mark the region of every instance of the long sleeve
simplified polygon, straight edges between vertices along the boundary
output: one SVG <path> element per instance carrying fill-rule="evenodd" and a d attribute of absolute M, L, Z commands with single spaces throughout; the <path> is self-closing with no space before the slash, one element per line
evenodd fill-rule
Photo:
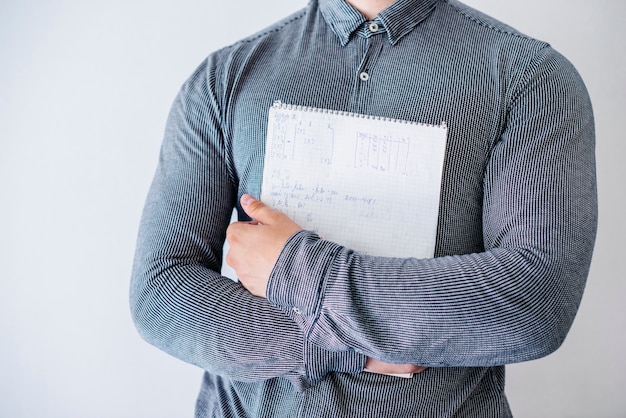
<path fill-rule="evenodd" d="M 299 232 L 287 243 L 272 274 L 268 287 L 268 300 L 280 307 L 297 307 L 308 320 L 303 330 L 309 341 L 336 350 L 351 348 L 384 361 L 435 366 L 491 366 L 534 359 L 549 354 L 561 345 L 572 323 L 585 286 L 595 238 L 597 218 L 593 117 L 586 89 L 572 65 L 550 48 L 543 48 L 532 61 L 517 84 L 510 89 L 508 113 L 499 140 L 494 143 L 485 167 L 483 183 L 482 236 L 484 251 L 467 254 L 454 254 L 428 259 L 397 259 L 368 256 L 321 239 L 311 232 Z M 440 219 L 448 236 L 438 236 L 438 242 L 473 239 L 457 228 L 446 230 L 447 219 Z M 444 170 L 464 170 L 463 159 L 449 158 Z M 451 166 L 449 161 L 461 161 L 460 166 Z"/>
<path fill-rule="evenodd" d="M 215 93 L 216 74 L 204 63 L 183 87 L 174 104 L 169 118 L 156 174 L 149 192 L 141 222 L 131 286 L 131 307 L 133 318 L 140 333 L 147 341 L 178 358 L 216 374 L 235 380 L 256 381 L 282 376 L 288 378 L 300 388 L 306 381 L 303 357 L 304 341 L 300 327 L 283 311 L 271 305 L 264 299 L 253 296 L 238 283 L 220 275 L 225 232 L 237 198 L 237 179 L 229 156 L 230 150 L 224 137 L 218 97 Z M 328 366 L 355 372 L 362 369 L 363 357 L 352 354 L 318 352 L 317 359 Z M 323 374 L 330 372 L 324 364 L 316 367 Z"/>

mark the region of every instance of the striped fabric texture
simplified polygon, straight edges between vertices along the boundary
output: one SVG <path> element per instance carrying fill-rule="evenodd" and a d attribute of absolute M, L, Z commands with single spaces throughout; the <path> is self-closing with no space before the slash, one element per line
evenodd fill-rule
<path fill-rule="evenodd" d="M 140 227 L 130 294 L 132 316 L 141 335 L 151 344 L 206 371 L 196 405 L 196 417 L 511 417 L 504 390 L 504 365 L 547 356 L 561 345 L 574 319 L 587 278 L 596 233 L 597 209 L 592 108 L 584 84 L 570 63 L 546 43 L 531 38 L 454 0 L 398 0 L 371 23 L 342 0 L 312 0 L 305 9 L 246 39 L 211 54 L 186 81 L 172 107 L 154 180 L 148 195 Z M 248 219 L 237 203 L 242 193 L 260 195 L 268 110 L 274 101 L 435 124 L 445 121 L 449 128 L 442 184 L 435 259 L 383 258 L 359 253 L 303 230 L 288 241 L 270 277 L 267 300 L 250 295 L 239 283 L 220 275 L 225 232 L 234 208 L 242 221 Z M 429 369 L 408 379 L 362 372 L 367 356 L 388 362 L 427 365 Z"/>

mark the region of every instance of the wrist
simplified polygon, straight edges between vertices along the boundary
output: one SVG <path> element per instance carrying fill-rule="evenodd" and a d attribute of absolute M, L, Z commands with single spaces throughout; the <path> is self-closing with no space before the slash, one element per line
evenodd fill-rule
<path fill-rule="evenodd" d="M 322 240 L 314 233 L 310 231 L 299 231 L 287 241 L 269 277 L 266 292 L 268 301 L 278 307 L 285 309 L 290 309 L 297 313 L 307 316 L 315 316 L 325 278 L 339 248 L 337 244 Z"/>

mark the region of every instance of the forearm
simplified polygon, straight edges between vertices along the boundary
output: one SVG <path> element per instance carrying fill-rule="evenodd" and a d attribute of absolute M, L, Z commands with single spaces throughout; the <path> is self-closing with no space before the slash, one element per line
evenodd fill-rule
<path fill-rule="evenodd" d="M 150 343 L 182 360 L 197 365 L 210 372 L 243 381 L 262 380 L 280 376 L 287 377 L 300 387 L 332 371 L 356 372 L 361 370 L 364 360 L 354 353 L 331 353 L 324 350 L 305 347 L 304 338 L 300 328 L 287 313 L 271 305 L 264 299 L 253 296 L 239 284 L 217 273 L 219 269 L 218 257 L 204 255 L 193 250 L 194 246 L 179 240 L 177 246 L 161 245 L 173 240 L 154 231 L 160 230 L 149 223 L 142 226 L 132 282 L 131 301 L 133 317 L 142 336 Z M 304 354 L 307 350 L 315 353 L 310 360 L 319 363 L 311 366 L 309 372 L 305 367 Z"/>
<path fill-rule="evenodd" d="M 295 324 L 274 308 L 265 306 L 228 279 L 208 272 L 203 267 L 191 265 L 170 266 L 159 268 L 152 264 L 151 271 L 162 270 L 150 278 L 146 273 L 135 276 L 132 297 L 133 317 L 141 334 L 147 341 L 174 356 L 216 374 L 224 375 L 236 380 L 262 380 L 291 373 L 302 373 L 302 336 Z M 277 342 L 271 345 L 267 344 L 268 340 Z"/>
<path fill-rule="evenodd" d="M 524 202 L 505 201 L 518 209 L 504 208 L 499 203 L 485 209 L 485 242 L 487 249 L 482 252 L 425 259 L 398 259 L 374 257 L 354 252 L 337 244 L 322 240 L 311 232 L 299 232 L 288 241 L 270 277 L 267 294 L 268 300 L 280 307 L 296 306 L 310 320 L 304 334 L 313 342 L 324 343 L 332 350 L 352 349 L 383 361 L 431 366 L 489 366 L 524 361 L 547 355 L 560 346 L 572 323 L 585 285 L 592 254 L 596 224 L 595 180 L 590 175 L 587 181 L 554 196 L 541 188 L 540 194 L 556 197 L 543 206 L 521 186 L 503 188 L 519 191 Z"/>
<path fill-rule="evenodd" d="M 213 210 L 208 212 L 199 208 L 190 207 L 184 202 L 194 202 L 201 205 L 208 205 L 199 194 L 195 198 L 186 198 L 169 193 L 168 181 L 161 181 L 159 173 L 149 195 L 140 230 L 132 281 L 131 302 L 133 316 L 139 330 L 146 340 L 174 356 L 212 372 L 240 380 L 266 379 L 291 372 L 302 371 L 302 335 L 297 326 L 278 309 L 251 295 L 237 283 L 219 274 L 221 260 L 220 237 L 227 222 L 227 209 L 213 203 Z M 277 339 L 277 344 L 267 345 L 267 341 Z M 203 237 L 202 230 L 209 232 Z"/>
<path fill-rule="evenodd" d="M 307 334 L 313 342 L 324 342 L 330 349 L 341 350 L 351 348 L 372 357 L 394 363 L 408 363 L 432 366 L 488 366 L 528 360 L 548 354 L 559 346 L 573 318 L 584 281 L 583 273 L 575 280 L 570 276 L 551 273 L 542 267 L 541 255 L 525 251 L 496 250 L 480 254 L 420 260 L 385 259 L 361 255 L 327 242 L 317 241 L 308 233 L 301 233 L 288 244 L 287 251 L 295 250 L 292 254 L 293 264 L 275 271 L 273 280 L 293 284 L 284 290 L 285 294 L 306 295 L 309 289 L 302 289 L 309 278 L 304 271 L 298 269 L 299 261 L 309 252 L 319 254 L 320 247 L 336 247 L 328 265 L 323 286 L 312 300 L 296 299 L 288 301 L 298 305 L 303 315 L 315 317 Z M 282 274 L 303 279 L 288 281 Z M 273 300 L 273 290 L 267 296 Z"/>

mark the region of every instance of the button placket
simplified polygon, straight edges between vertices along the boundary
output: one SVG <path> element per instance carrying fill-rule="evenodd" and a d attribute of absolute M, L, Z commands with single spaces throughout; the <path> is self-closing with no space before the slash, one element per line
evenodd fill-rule
<path fill-rule="evenodd" d="M 365 66 L 361 66 L 361 70 L 358 74 L 359 80 L 362 82 L 366 82 L 370 80 L 370 75 L 369 68 Z M 366 23 L 366 29 L 372 34 L 376 34 L 380 32 L 381 28 L 376 21 L 371 21 Z M 366 36 L 368 40 L 368 51 L 364 57 L 363 64 L 366 65 L 372 52 L 372 47 L 371 43 L 374 42 L 376 44 L 373 37 L 369 36 Z"/>
<path fill-rule="evenodd" d="M 387 38 L 380 35 L 384 32 L 384 28 L 379 25 L 377 35 L 372 35 L 369 29 L 369 25 L 367 22 L 361 29 L 360 35 L 358 41 L 363 42 L 361 53 L 363 54 L 361 61 L 354 74 L 355 79 L 353 93 L 351 96 L 351 111 L 358 113 L 367 113 L 368 105 L 377 86 L 375 81 L 378 73 L 376 71 L 378 61 Z"/>

